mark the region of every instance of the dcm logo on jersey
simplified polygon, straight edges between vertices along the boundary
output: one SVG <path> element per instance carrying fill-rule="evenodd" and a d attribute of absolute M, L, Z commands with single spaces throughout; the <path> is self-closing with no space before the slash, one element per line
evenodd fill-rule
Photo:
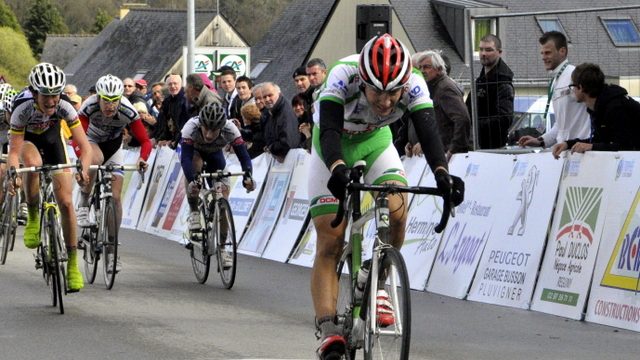
<path fill-rule="evenodd" d="M 640 209 L 637 207 L 640 200 L 640 187 L 636 194 L 619 235 L 615 246 L 611 254 L 600 285 L 627 291 L 631 291 L 635 292 L 640 291 Z"/>

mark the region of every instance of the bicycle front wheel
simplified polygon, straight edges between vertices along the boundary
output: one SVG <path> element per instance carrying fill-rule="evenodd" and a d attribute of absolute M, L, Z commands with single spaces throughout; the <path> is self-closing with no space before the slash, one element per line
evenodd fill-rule
<path fill-rule="evenodd" d="M 378 264 L 378 274 L 371 274 L 369 279 L 368 288 L 375 290 L 368 295 L 368 304 L 366 313 L 364 343 L 364 359 L 400 359 L 404 360 L 409 359 L 411 324 L 410 289 L 406 267 L 400 252 L 394 248 L 385 248 L 381 252 Z"/>
<path fill-rule="evenodd" d="M 112 289 L 115 281 L 115 277 L 118 271 L 117 267 L 118 255 L 118 228 L 115 205 L 111 199 L 106 199 L 104 209 L 104 215 L 101 222 L 99 238 L 101 239 L 102 243 L 103 272 L 105 285 L 108 290 Z"/>
<path fill-rule="evenodd" d="M 216 247 L 217 249 L 216 253 L 218 262 L 218 269 L 223 284 L 227 289 L 231 289 L 235 282 L 237 263 L 237 245 L 235 233 L 235 226 L 233 220 L 232 212 L 229 204 L 226 199 L 222 198 L 217 201 L 219 222 L 217 228 L 217 237 L 218 243 Z"/>
<path fill-rule="evenodd" d="M 203 205 L 200 206 L 200 217 L 204 216 L 206 220 L 205 222 L 205 230 L 204 228 L 200 234 L 191 234 L 191 236 L 201 236 L 200 241 L 196 242 L 192 242 L 192 245 L 190 251 L 191 262 L 195 277 L 200 284 L 203 284 L 207 281 L 210 269 L 210 261 L 211 256 L 209 253 L 209 245 L 213 240 L 214 236 L 213 232 L 215 227 L 209 216 L 205 214 Z"/>
<path fill-rule="evenodd" d="M 63 294 L 66 287 L 64 264 L 63 266 L 61 262 L 61 257 L 63 253 L 62 245 L 64 247 L 63 240 L 60 236 L 59 227 L 60 225 L 54 208 L 51 208 L 46 211 L 46 227 L 44 243 L 46 256 L 46 262 L 50 277 L 50 286 L 52 297 L 52 305 L 59 308 L 60 314 L 64 314 Z"/>
<path fill-rule="evenodd" d="M 14 197 L 6 194 L 5 198 L 5 202 L 2 204 L 0 220 L 0 264 L 4 265 L 6 261 L 7 253 L 9 249 L 11 240 L 13 224 L 12 217 L 12 202 Z"/>

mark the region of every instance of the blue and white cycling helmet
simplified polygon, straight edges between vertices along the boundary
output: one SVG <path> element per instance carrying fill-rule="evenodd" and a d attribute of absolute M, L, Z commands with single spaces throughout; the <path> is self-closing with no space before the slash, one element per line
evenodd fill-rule
<path fill-rule="evenodd" d="M 66 77 L 63 71 L 58 67 L 52 64 L 43 62 L 36 65 L 32 68 L 29 77 L 29 83 L 32 89 L 37 92 L 44 95 L 61 95 L 66 84 Z"/>

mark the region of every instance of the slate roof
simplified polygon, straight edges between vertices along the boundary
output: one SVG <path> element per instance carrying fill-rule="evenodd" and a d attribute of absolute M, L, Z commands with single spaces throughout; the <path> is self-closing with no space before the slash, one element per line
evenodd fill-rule
<path fill-rule="evenodd" d="M 62 68 L 66 67 L 68 63 L 87 47 L 91 44 L 96 35 L 73 34 L 48 34 L 46 38 L 41 59 L 40 61 L 52 63 Z"/>
<path fill-rule="evenodd" d="M 294 0 L 263 38 L 251 49 L 253 66 L 261 59 L 270 58 L 272 63 L 257 77 L 257 82 L 270 80 L 279 84 L 287 97 L 296 92 L 290 77 L 295 68 L 304 64 L 307 57 L 335 5 L 336 0 Z M 640 26 L 640 10 L 626 10 L 617 12 L 597 12 L 557 15 L 570 37 L 569 59 L 574 65 L 588 61 L 598 63 L 607 75 L 638 76 L 640 65 L 640 47 L 624 48 L 614 46 L 599 19 L 601 15 L 631 16 L 636 25 Z M 470 71 L 456 51 L 451 38 L 430 0 L 389 0 L 416 50 L 433 49 L 442 49 L 451 60 L 453 67 L 451 76 L 464 83 L 469 83 Z M 538 38 L 543 34 L 533 16 L 508 18 L 503 43 L 504 59 L 514 72 L 516 82 L 539 85 L 546 82 L 547 74 L 540 60 Z M 505 6 L 509 13 L 551 10 L 596 8 L 638 4 L 638 0 L 564 0 L 492 0 L 484 1 L 462 0 L 448 0 L 456 5 L 478 7 L 485 3 L 489 6 Z M 480 64 L 475 61 L 475 77 L 480 73 Z M 301 16 L 301 14 L 316 14 L 313 16 Z"/>
<path fill-rule="evenodd" d="M 282 13 L 279 19 L 274 22 L 269 31 L 251 49 L 252 66 L 256 65 L 261 59 L 271 59 L 270 63 L 254 81 L 256 83 L 267 81 L 272 81 L 280 86 L 282 92 L 289 101 L 296 92 L 292 79 L 292 75 L 295 69 L 306 64 L 308 57 L 330 14 L 337 0 L 293 0 Z"/>
<path fill-rule="evenodd" d="M 133 9 L 122 19 L 115 19 L 98 35 L 88 48 L 76 57 L 64 70 L 69 74 L 67 82 L 77 84 L 80 93 L 87 93 L 89 88 L 100 76 L 110 73 L 119 77 L 133 77 L 139 70 L 144 69 L 148 70 L 144 78 L 149 82 L 160 81 L 170 67 L 182 56 L 182 47 L 186 45 L 186 27 L 187 15 L 185 10 L 153 9 Z M 195 30 L 196 38 L 215 17 L 216 11 L 204 11 L 198 10 L 195 14 Z"/>

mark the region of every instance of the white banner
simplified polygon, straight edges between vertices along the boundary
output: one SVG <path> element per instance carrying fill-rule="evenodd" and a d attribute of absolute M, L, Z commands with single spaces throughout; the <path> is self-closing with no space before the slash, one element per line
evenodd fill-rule
<path fill-rule="evenodd" d="M 427 165 L 425 157 L 422 154 L 421 156 L 405 157 L 402 160 L 403 165 L 409 186 L 413 186 L 419 184 L 425 172 L 429 173 L 430 169 L 425 165 Z M 412 203 L 414 195 L 412 194 L 408 194 L 408 206 Z"/>
<path fill-rule="evenodd" d="M 233 215 L 237 241 L 241 242 L 243 234 L 255 207 L 258 202 L 271 162 L 272 157 L 266 153 L 252 159 L 253 174 L 251 175 L 256 183 L 256 189 L 248 194 L 241 181 L 236 181 L 233 185 L 229 197 L 229 202 Z M 227 157 L 227 169 L 230 171 L 241 171 L 239 161 L 235 155 L 231 155 Z"/>
<path fill-rule="evenodd" d="M 451 174 L 460 174 L 465 182 L 465 201 L 456 208 L 456 218 L 451 218 L 447 227 L 444 232 L 427 286 L 428 291 L 458 298 L 465 298 L 486 243 L 492 232 L 495 219 L 501 214 L 499 210 L 501 203 L 504 199 L 502 193 L 506 187 L 513 160 L 513 156 L 485 153 L 470 153 L 466 156 L 457 158 L 450 165 Z"/>
<path fill-rule="evenodd" d="M 309 205 L 307 186 L 309 171 L 310 155 L 303 149 L 293 149 L 286 155 L 294 161 L 292 174 L 283 210 L 277 224 L 272 236 L 262 256 L 265 258 L 282 262 L 286 262 L 297 240 L 308 215 Z"/>
<path fill-rule="evenodd" d="M 188 214 L 184 206 L 186 201 L 184 181 L 184 177 L 177 153 L 174 152 L 169 165 L 166 177 L 166 182 L 162 192 L 158 198 L 157 207 L 151 207 L 156 210 L 151 214 L 149 222 L 147 224 L 146 232 L 158 235 L 176 241 L 180 241 L 183 235 L 181 230 L 185 226 L 178 226 L 178 229 L 173 229 L 176 220 L 183 225 Z"/>
<path fill-rule="evenodd" d="M 616 173 L 615 153 L 591 152 L 569 155 L 565 163 L 552 226 L 532 304 L 531 309 L 574 319 L 582 319 L 600 241 L 604 221 L 608 195 Z"/>
<path fill-rule="evenodd" d="M 137 230 L 146 231 L 147 225 L 155 214 L 164 192 L 166 188 L 168 177 L 167 175 L 171 168 L 171 160 L 175 153 L 173 150 L 165 146 L 156 149 L 156 156 L 152 172 L 150 181 L 147 182 L 147 194 L 145 197 L 144 202 L 138 223 Z"/>
<path fill-rule="evenodd" d="M 640 152 L 620 152 L 614 185 L 611 189 L 608 203 L 606 221 L 604 226 L 586 313 L 586 321 L 594 322 L 640 332 L 640 186 Z"/>
<path fill-rule="evenodd" d="M 151 179 L 152 167 L 153 169 L 156 154 L 156 150 L 153 148 L 147 161 L 148 167 L 143 178 L 138 171 L 127 171 L 124 175 L 122 201 L 122 221 L 121 226 L 124 228 L 135 229 L 141 216 L 141 211 L 143 204 L 148 183 Z M 125 164 L 135 164 L 139 158 L 140 148 L 135 149 L 125 150 Z"/>
<path fill-rule="evenodd" d="M 481 259 L 468 299 L 483 302 L 527 309 L 529 308 L 549 226 L 553 210 L 564 159 L 556 160 L 549 154 L 527 154 L 515 156 L 510 174 L 501 174 L 503 178 L 508 177 L 508 183 L 499 189 L 499 198 L 503 200 L 498 212 L 494 213 L 494 225 Z"/>
<path fill-rule="evenodd" d="M 312 267 L 315 259 L 317 236 L 314 225 L 311 219 L 295 249 L 289 258 L 288 263 L 308 267 Z"/>
<path fill-rule="evenodd" d="M 251 255 L 261 256 L 274 229 L 285 199 L 290 180 L 294 162 L 297 157 L 287 155 L 283 163 L 274 161 L 269 171 L 259 203 L 248 229 L 238 247 L 238 252 Z"/>

